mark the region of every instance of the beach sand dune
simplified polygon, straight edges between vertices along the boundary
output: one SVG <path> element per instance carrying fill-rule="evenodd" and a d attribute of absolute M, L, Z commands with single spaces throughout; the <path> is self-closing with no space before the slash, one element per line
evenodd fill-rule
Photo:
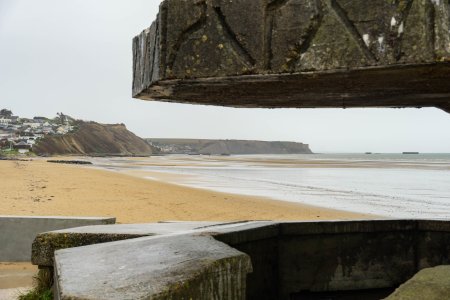
<path fill-rule="evenodd" d="M 141 223 L 174 220 L 181 221 L 208 221 L 267 220 L 319 220 L 375 218 L 372 216 L 261 198 L 230 194 L 185 187 L 158 181 L 140 178 L 138 172 L 134 175 L 105 171 L 82 166 L 51 164 L 39 159 L 31 161 L 0 161 L 0 186 L 1 196 L 0 214 L 7 215 L 56 216 L 115 216 L 119 223 Z"/>

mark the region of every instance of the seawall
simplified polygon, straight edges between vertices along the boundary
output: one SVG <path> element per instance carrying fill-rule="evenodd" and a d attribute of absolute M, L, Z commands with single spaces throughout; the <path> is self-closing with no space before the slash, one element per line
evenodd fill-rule
<path fill-rule="evenodd" d="M 31 246 L 33 241 L 38 234 L 44 232 L 67 228 L 92 225 L 111 224 L 115 224 L 115 218 L 87 217 L 38 217 L 16 216 L 0 216 L 0 262 L 28 262 L 31 258 Z"/>

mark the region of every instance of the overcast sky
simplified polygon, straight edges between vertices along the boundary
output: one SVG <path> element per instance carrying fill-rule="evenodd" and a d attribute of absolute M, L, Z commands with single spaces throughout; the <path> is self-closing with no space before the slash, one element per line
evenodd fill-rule
<path fill-rule="evenodd" d="M 411 151 L 449 153 L 450 149 L 450 115 L 436 109 L 351 109 L 345 110 L 331 109 L 315 110 L 281 109 L 277 110 L 255 109 L 240 109 L 147 102 L 131 98 L 132 65 L 131 41 L 134 36 L 151 24 L 157 13 L 160 0 L 38 0 L 0 0 L 0 106 L 12 109 L 14 113 L 27 117 L 36 115 L 53 116 L 59 111 L 84 120 L 93 120 L 104 123 L 125 123 L 130 130 L 143 137 L 250 139 L 299 141 L 309 143 L 314 152 L 394 152 Z"/>

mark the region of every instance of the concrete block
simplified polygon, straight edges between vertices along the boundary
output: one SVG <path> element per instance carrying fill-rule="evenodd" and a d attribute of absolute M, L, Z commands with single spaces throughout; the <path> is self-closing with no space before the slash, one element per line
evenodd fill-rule
<path fill-rule="evenodd" d="M 87 226 L 41 233 L 37 235 L 32 245 L 32 263 L 36 265 L 49 267 L 53 266 L 53 257 L 56 250 L 83 246 L 136 238 L 145 236 L 164 235 L 180 232 L 187 232 L 198 229 L 206 228 L 218 224 L 213 222 L 188 222 L 184 223 L 176 222 L 163 222 L 165 223 L 143 224 L 127 224 L 107 225 Z"/>
<path fill-rule="evenodd" d="M 350 0 L 293 0 L 289 1 L 251 0 L 164 0 L 160 7 L 160 12 L 155 22 L 133 40 L 134 73 L 133 78 L 133 96 L 139 99 L 243 107 L 420 107 L 435 106 L 450 111 L 450 88 L 447 83 L 450 73 L 450 30 L 450 5 L 448 1 L 414 0 L 396 1 L 374 0 L 370 1 Z"/>
<path fill-rule="evenodd" d="M 251 264 L 249 256 L 213 239 L 209 236 L 198 236 L 187 234 L 182 235 L 159 237 L 148 237 L 131 240 L 60 250 L 55 252 L 55 266 L 56 298 L 61 300 L 118 299 L 122 300 L 129 299 L 245 299 L 246 276 L 251 270 Z"/>
<path fill-rule="evenodd" d="M 67 228 L 90 225 L 111 224 L 115 224 L 115 218 L 85 217 L 76 218 L 74 217 L 37 217 L 15 216 L 0 216 L 0 261 L 7 262 L 23 262 L 30 261 L 31 257 L 31 250 L 33 241 L 38 234 L 42 232 Z"/>

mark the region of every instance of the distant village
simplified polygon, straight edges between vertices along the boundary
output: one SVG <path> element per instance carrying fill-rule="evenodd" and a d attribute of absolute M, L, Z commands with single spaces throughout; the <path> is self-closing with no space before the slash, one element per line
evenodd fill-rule
<path fill-rule="evenodd" d="M 64 135 L 73 131 L 75 127 L 74 125 L 74 121 L 71 117 L 67 116 L 62 113 L 58 113 L 54 119 L 36 116 L 31 119 L 27 118 L 23 118 L 13 115 L 12 111 L 5 109 L 0 109 L 0 153 L 6 154 L 7 152 L 25 154 L 32 151 L 34 145 L 41 139 L 48 135 Z"/>

